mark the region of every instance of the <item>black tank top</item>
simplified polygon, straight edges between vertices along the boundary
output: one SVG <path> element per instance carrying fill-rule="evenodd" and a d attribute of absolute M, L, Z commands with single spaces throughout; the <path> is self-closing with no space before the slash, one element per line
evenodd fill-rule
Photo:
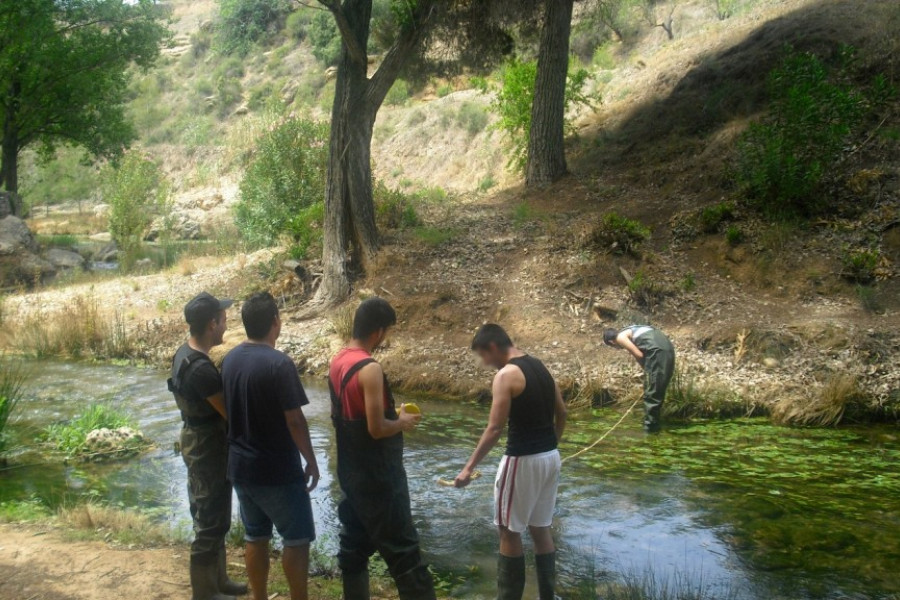
<path fill-rule="evenodd" d="M 556 390 L 555 382 L 544 364 L 536 358 L 527 355 L 510 359 L 510 363 L 520 368 L 524 375 L 526 385 L 522 393 L 512 399 L 510 411 L 506 454 L 510 456 L 520 456 L 537 454 L 557 449 L 557 441 L 554 425 Z"/>

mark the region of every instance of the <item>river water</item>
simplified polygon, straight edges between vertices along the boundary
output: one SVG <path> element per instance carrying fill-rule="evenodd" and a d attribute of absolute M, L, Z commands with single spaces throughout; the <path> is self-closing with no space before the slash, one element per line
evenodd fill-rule
<path fill-rule="evenodd" d="M 564 466 L 556 522 L 562 584 L 570 591 L 600 582 L 628 582 L 662 590 L 692 590 L 692 597 L 765 599 L 780 598 L 900 598 L 900 439 L 897 428 L 809 430 L 774 427 L 759 419 L 678 425 L 655 437 L 643 436 L 636 413 L 591 453 Z M 12 428 L 14 450 L 9 467 L 0 472 L 0 502 L 36 498 L 52 504 L 86 498 L 149 510 L 179 528 L 189 527 L 184 466 L 174 448 L 180 422 L 162 372 L 131 367 L 55 362 L 31 363 L 27 397 L 19 406 Z M 452 586 L 455 597 L 492 598 L 496 542 L 491 516 L 492 483 L 498 452 L 482 468 L 484 477 L 462 491 L 436 485 L 438 477 L 452 478 L 470 453 L 487 417 L 487 407 L 461 403 L 418 401 L 426 416 L 419 430 L 407 436 L 406 460 L 415 515 L 429 560 Z M 66 420 L 97 401 L 107 402 L 134 417 L 155 446 L 142 456 L 107 464 L 51 463 L 33 447 L 46 425 Z M 333 552 L 337 531 L 335 508 L 339 493 L 334 478 L 334 449 L 325 386 L 307 381 L 311 404 L 306 409 L 323 477 L 313 496 L 320 546 Z M 574 413 L 563 450 L 565 456 L 596 439 L 620 417 L 615 410 Z"/>

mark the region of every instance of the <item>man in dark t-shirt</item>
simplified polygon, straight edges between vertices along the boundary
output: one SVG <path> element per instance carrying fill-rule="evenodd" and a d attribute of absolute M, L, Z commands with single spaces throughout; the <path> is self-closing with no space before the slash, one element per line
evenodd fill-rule
<path fill-rule="evenodd" d="M 180 410 L 183 423 L 180 439 L 181 452 L 188 471 L 188 493 L 195 534 L 191 547 L 190 570 L 193 600 L 225 600 L 247 592 L 247 586 L 229 580 L 226 573 L 225 536 L 230 528 L 232 489 L 226 477 L 227 448 L 225 412 L 221 377 L 208 355 L 211 348 L 222 343 L 227 324 L 226 309 L 232 305 L 231 300 L 220 300 L 207 293 L 200 293 L 185 306 L 184 314 L 190 329 L 190 339 L 177 350 L 173 359 L 169 387 Z"/>
<path fill-rule="evenodd" d="M 229 352 L 221 366 L 229 426 L 228 436 L 229 450 L 228 478 L 233 482 L 241 507 L 241 516 L 246 532 L 245 560 L 254 600 L 266 600 L 269 562 L 269 545 L 274 527 L 283 539 L 282 565 L 290 587 L 292 600 L 306 600 L 310 543 L 316 538 L 309 493 L 317 486 L 319 473 L 302 407 L 309 404 L 293 361 L 274 347 L 282 327 L 276 302 L 270 293 L 260 293 L 250 297 L 242 306 L 242 320 L 249 340 Z"/>
<path fill-rule="evenodd" d="M 498 561 L 498 600 L 521 600 L 525 583 L 525 562 L 522 535 L 527 528 L 533 541 L 540 600 L 554 600 L 556 571 L 555 549 L 551 528 L 557 493 L 561 464 L 557 446 L 565 427 L 567 410 L 558 386 L 542 362 L 516 348 L 507 334 L 499 325 L 485 324 L 475 336 L 471 345 L 486 365 L 498 369 L 492 384 L 492 404 L 489 422 L 468 462 L 455 480 L 456 487 L 466 487 L 472 479 L 475 469 L 497 443 L 508 424 L 507 449 L 498 469 L 495 487 L 494 521 L 500 535 L 500 553 Z"/>

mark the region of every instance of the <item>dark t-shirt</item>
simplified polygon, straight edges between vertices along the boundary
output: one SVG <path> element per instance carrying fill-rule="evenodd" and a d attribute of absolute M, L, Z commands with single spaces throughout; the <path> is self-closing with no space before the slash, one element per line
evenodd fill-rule
<path fill-rule="evenodd" d="M 293 361 L 283 353 L 263 344 L 243 343 L 228 353 L 222 365 L 222 375 L 229 426 L 228 430 L 229 448 L 228 475 L 232 482 L 265 485 L 282 485 L 303 478 L 302 460 L 288 428 L 284 412 L 302 407 L 309 403 Z"/>
<path fill-rule="evenodd" d="M 510 363 L 520 368 L 524 375 L 526 384 L 521 394 L 512 399 L 509 418 L 506 454 L 510 456 L 522 456 L 542 453 L 557 449 L 557 440 L 555 430 L 556 385 L 552 376 L 541 361 L 533 357 L 527 355 L 510 359 Z"/>
<path fill-rule="evenodd" d="M 218 414 L 206 399 L 221 392 L 223 388 L 221 375 L 211 361 L 206 359 L 200 359 L 188 367 L 187 371 L 183 373 L 181 384 L 181 395 L 188 404 L 190 412 L 187 416 L 194 418 L 212 417 Z M 185 343 L 177 350 L 173 360 L 171 376 L 174 380 L 183 363 L 193 354 L 198 352 Z"/>

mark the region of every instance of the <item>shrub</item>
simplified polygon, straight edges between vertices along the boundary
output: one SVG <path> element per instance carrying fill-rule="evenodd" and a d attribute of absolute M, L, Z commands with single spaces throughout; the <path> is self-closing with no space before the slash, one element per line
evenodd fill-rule
<path fill-rule="evenodd" d="M 340 57 L 341 47 L 341 39 L 336 25 L 330 13 L 321 11 L 316 11 L 307 30 L 307 34 L 312 47 L 312 52 L 315 58 L 325 65 L 330 66 L 337 64 Z"/>
<path fill-rule="evenodd" d="M 695 274 L 692 272 L 687 272 L 680 282 L 680 287 L 684 293 L 689 293 L 695 290 L 697 286 Z"/>
<path fill-rule="evenodd" d="M 436 91 L 438 97 L 443 98 L 449 95 L 453 92 L 453 86 L 449 84 L 444 84 L 438 87 Z"/>
<path fill-rule="evenodd" d="M 700 381 L 695 373 L 689 370 L 677 369 L 666 394 L 666 401 L 663 407 L 664 415 L 671 418 L 680 419 L 705 418 L 717 418 L 721 419 L 751 416 L 757 411 L 755 406 L 742 398 L 733 390 L 725 386 L 705 381 Z"/>
<path fill-rule="evenodd" d="M 600 223 L 588 234 L 588 245 L 606 250 L 615 254 L 623 255 L 628 254 L 637 256 L 640 245 L 650 239 L 650 229 L 638 221 L 630 219 L 614 212 L 610 212 L 604 215 Z"/>
<path fill-rule="evenodd" d="M 772 217 L 781 218 L 807 217 L 825 210 L 821 185 L 829 168 L 840 155 L 849 137 L 863 120 L 865 102 L 862 94 L 842 79 L 843 73 L 834 74 L 813 54 L 791 52 L 768 77 L 769 92 L 772 99 L 770 116 L 763 121 L 752 124 L 739 141 L 736 176 L 739 184 L 754 206 Z"/>
<path fill-rule="evenodd" d="M 726 202 L 725 202 L 703 208 L 699 215 L 699 223 L 701 231 L 705 233 L 713 233 L 718 231 L 722 223 L 732 220 L 734 217 L 734 208 L 733 204 Z"/>
<path fill-rule="evenodd" d="M 406 103 L 410 96 L 410 91 L 408 83 L 404 80 L 398 78 L 392 85 L 385 98 L 385 103 L 389 105 L 402 105 Z"/>
<path fill-rule="evenodd" d="M 290 118 L 261 135 L 257 141 L 255 149 L 240 185 L 240 198 L 235 207 L 235 222 L 243 238 L 250 244 L 257 247 L 275 244 L 286 237 L 293 243 L 308 246 L 321 234 L 320 216 L 324 214 L 322 206 L 325 192 L 328 144 L 328 125 L 304 119 Z"/>
<path fill-rule="evenodd" d="M 8 357 L 0 355 L 0 451 L 5 449 L 7 442 L 7 436 L 6 429 L 11 415 L 20 399 L 25 379 L 25 375 L 20 365 L 11 361 Z"/>
<path fill-rule="evenodd" d="M 635 305 L 650 312 L 654 312 L 657 307 L 664 301 L 665 297 L 669 295 L 669 291 L 664 284 L 655 281 L 642 270 L 639 270 L 628 283 L 628 290 L 630 298 Z"/>
<path fill-rule="evenodd" d="M 277 30 L 291 10 L 291 0 L 219 0 L 220 9 L 219 34 L 219 42 L 223 50 L 227 53 L 246 53 L 249 49 L 251 44 L 257 42 L 270 32 Z"/>
<path fill-rule="evenodd" d="M 297 41 L 302 41 L 306 39 L 308 35 L 308 31 L 311 21 L 311 12 L 303 9 L 292 12 L 287 18 L 285 24 L 285 28 L 288 35 L 293 39 Z"/>
<path fill-rule="evenodd" d="M 413 198 L 401 191 L 388 188 L 383 182 L 378 182 L 373 190 L 376 217 L 376 221 L 380 229 L 405 229 L 418 225 L 420 221 L 413 202 Z"/>
<path fill-rule="evenodd" d="M 78 455 L 84 451 L 86 439 L 90 432 L 101 428 L 114 429 L 122 427 L 136 428 L 136 422 L 132 419 L 107 404 L 92 404 L 80 415 L 66 423 L 49 425 L 46 429 L 45 436 L 47 441 L 54 445 L 57 450 L 71 456 Z"/>
<path fill-rule="evenodd" d="M 513 154 L 509 162 L 509 166 L 519 171 L 523 171 L 526 164 L 528 139 L 531 126 L 531 114 L 537 70 L 537 61 L 522 61 L 515 59 L 508 63 L 503 72 L 500 87 L 492 103 L 493 108 L 500 118 L 496 126 L 508 134 L 513 144 Z M 591 106 L 595 100 L 581 91 L 590 74 L 584 68 L 568 74 L 565 93 L 565 105 L 566 109 L 575 104 Z M 570 131 L 573 126 L 568 118 L 565 125 Z"/>
<path fill-rule="evenodd" d="M 862 284 L 869 283 L 875 280 L 876 276 L 876 270 L 879 264 L 881 256 L 879 250 L 861 249 L 853 250 L 846 248 L 843 253 L 842 258 L 843 268 L 842 275 L 847 279 Z"/>
<path fill-rule="evenodd" d="M 726 240 L 728 244 L 732 246 L 736 246 L 740 244 L 744 241 L 744 234 L 742 230 L 736 225 L 732 224 L 726 230 Z"/>
<path fill-rule="evenodd" d="M 456 120 L 459 126 L 465 129 L 470 136 L 476 135 L 485 129 L 489 120 L 489 117 L 484 107 L 476 102 L 466 101 L 460 105 Z"/>
<path fill-rule="evenodd" d="M 413 229 L 415 237 L 425 245 L 434 247 L 439 246 L 453 239 L 456 235 L 456 231 L 445 227 L 420 226 Z"/>
<path fill-rule="evenodd" d="M 496 186 L 496 182 L 492 174 L 488 174 L 483 178 L 479 181 L 478 190 L 482 192 L 486 192 Z"/>
<path fill-rule="evenodd" d="M 856 285 L 855 291 L 861 307 L 867 312 L 874 313 L 881 311 L 882 307 L 876 288 L 871 286 L 863 285 Z"/>
<path fill-rule="evenodd" d="M 616 58 L 613 56 L 611 44 L 607 43 L 597 47 L 592 56 L 592 65 L 600 69 L 607 70 L 611 70 L 616 68 Z"/>
<path fill-rule="evenodd" d="M 102 190 L 104 200 L 109 206 L 109 231 L 122 253 L 122 263 L 125 268 L 131 267 L 146 231 L 155 215 L 160 213 L 169 203 L 169 183 L 156 162 L 135 150 L 127 153 L 118 165 L 108 167 L 104 179 Z"/>

